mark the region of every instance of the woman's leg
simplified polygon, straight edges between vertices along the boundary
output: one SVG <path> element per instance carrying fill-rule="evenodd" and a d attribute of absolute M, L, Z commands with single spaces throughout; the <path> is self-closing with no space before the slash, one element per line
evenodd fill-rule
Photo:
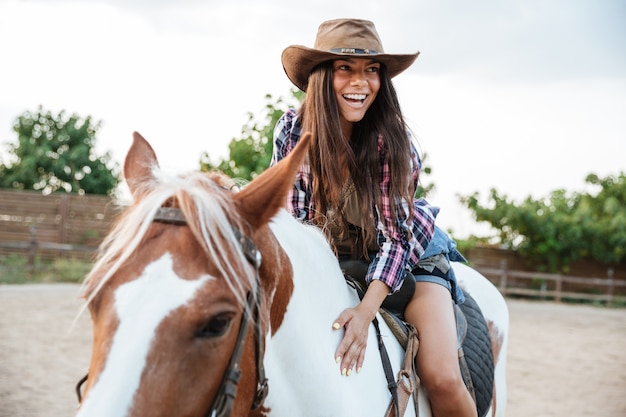
<path fill-rule="evenodd" d="M 416 282 L 415 292 L 405 311 L 405 319 L 416 327 L 420 342 L 417 357 L 418 373 L 429 397 L 434 417 L 445 417 L 449 416 L 460 417 L 476 417 L 477 413 L 475 404 L 461 377 L 458 358 L 456 325 L 451 295 L 449 290 L 441 285 L 429 282 Z"/>

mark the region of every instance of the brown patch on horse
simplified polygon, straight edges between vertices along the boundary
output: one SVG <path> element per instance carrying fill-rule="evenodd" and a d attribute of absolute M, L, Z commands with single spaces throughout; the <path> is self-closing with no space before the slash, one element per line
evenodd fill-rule
<path fill-rule="evenodd" d="M 133 132 L 133 142 L 126 157 L 123 170 L 125 179 L 132 194 L 135 197 L 139 189 L 139 185 L 151 180 L 153 178 L 152 169 L 159 166 L 156 154 L 150 144 L 137 132 Z"/>
<path fill-rule="evenodd" d="M 487 320 L 487 325 L 492 347 L 494 362 L 496 365 L 498 362 L 504 340 L 504 336 L 491 320 Z M 493 386 L 492 407 L 492 416 L 496 416 L 497 404 L 496 385 L 495 382 Z"/>
<path fill-rule="evenodd" d="M 287 255 L 269 229 L 267 225 L 261 229 L 268 229 L 259 240 L 258 244 L 261 250 L 264 261 L 261 264 L 259 272 L 265 298 L 264 302 L 270 304 L 269 313 L 269 319 L 271 331 L 273 336 L 282 323 L 290 299 L 294 289 L 293 278 L 293 269 L 290 261 Z M 272 253 L 268 253 L 271 249 Z"/>

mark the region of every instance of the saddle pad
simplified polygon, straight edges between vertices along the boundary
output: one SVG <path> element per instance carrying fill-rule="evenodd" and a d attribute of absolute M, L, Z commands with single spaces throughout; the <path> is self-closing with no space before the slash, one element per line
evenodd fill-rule
<path fill-rule="evenodd" d="M 466 318 L 467 322 L 467 332 L 462 342 L 462 346 L 464 353 L 466 362 L 470 372 L 475 392 L 477 409 L 479 417 L 484 417 L 490 406 L 493 394 L 494 372 L 494 361 L 492 348 L 487 326 L 484 317 L 480 308 L 472 297 L 464 291 L 465 298 L 465 302 L 459 306 Z"/>

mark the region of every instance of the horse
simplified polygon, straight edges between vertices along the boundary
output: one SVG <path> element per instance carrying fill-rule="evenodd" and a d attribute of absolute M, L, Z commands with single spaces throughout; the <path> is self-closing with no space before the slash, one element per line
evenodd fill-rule
<path fill-rule="evenodd" d="M 341 311 L 360 302 L 356 290 L 347 284 L 332 247 L 319 229 L 297 221 L 283 209 L 299 164 L 305 157 L 310 136 L 306 133 L 289 156 L 240 189 L 224 174 L 196 172 L 175 177 L 160 169 L 154 148 L 136 131 L 124 164 L 124 176 L 133 200 L 122 212 L 99 248 L 98 257 L 83 284 L 83 297 L 92 319 L 93 341 L 88 374 L 76 387 L 80 402 L 76 417 L 197 416 L 294 416 L 384 415 L 391 398 L 382 361 L 376 351 L 377 341 L 383 339 L 394 374 L 398 372 L 404 360 L 404 350 L 384 320 L 379 320 L 380 336 L 370 329 L 365 360 L 361 372 L 343 376 L 333 356 L 343 334 L 331 326 Z M 494 361 L 494 395 L 487 416 L 503 416 L 506 402 L 505 378 L 508 312 L 504 298 L 486 278 L 464 264 L 453 264 L 459 285 L 479 303 L 488 326 Z M 426 392 L 420 386 L 417 398 L 420 416 L 431 416 Z M 415 416 L 416 409 L 407 407 L 404 416 Z"/>

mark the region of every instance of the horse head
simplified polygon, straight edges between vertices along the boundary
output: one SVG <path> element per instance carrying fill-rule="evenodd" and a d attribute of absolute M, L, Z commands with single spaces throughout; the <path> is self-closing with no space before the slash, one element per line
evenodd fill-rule
<path fill-rule="evenodd" d="M 93 323 L 93 344 L 91 361 L 78 416 L 196 416 L 215 414 L 247 415 L 263 384 L 262 341 L 268 331 L 279 327 L 293 288 L 291 263 L 268 226 L 270 221 L 284 204 L 298 167 L 306 153 L 309 135 L 305 135 L 289 157 L 267 170 L 240 191 L 234 189 L 234 181 L 220 174 L 193 173 L 186 176 L 169 176 L 160 170 L 155 152 L 144 138 L 135 132 L 133 143 L 125 159 L 124 175 L 132 196 L 132 202 L 121 214 L 102 244 L 95 265 L 85 281 L 84 294 Z M 214 405 L 228 403 L 227 411 Z"/>

